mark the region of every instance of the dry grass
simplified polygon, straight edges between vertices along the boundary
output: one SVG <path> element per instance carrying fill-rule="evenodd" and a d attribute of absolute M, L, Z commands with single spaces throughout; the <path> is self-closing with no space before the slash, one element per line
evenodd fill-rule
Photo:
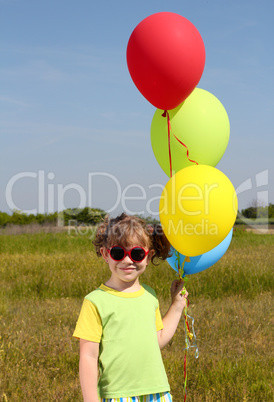
<path fill-rule="evenodd" d="M 82 401 L 78 377 L 78 342 L 71 337 L 84 296 L 108 277 L 108 267 L 94 254 L 89 236 L 69 236 L 65 233 L 39 233 L 19 235 L 5 235 L 0 237 L 1 295 L 0 307 L 1 323 L 0 353 L 1 363 L 1 396 L 3 401 Z M 271 378 L 273 363 L 273 297 L 274 237 L 270 235 L 261 236 L 244 232 L 236 232 L 231 245 L 224 257 L 213 267 L 201 273 L 189 276 L 188 287 L 190 302 L 188 313 L 195 318 L 195 329 L 199 351 L 199 358 L 195 360 L 193 348 L 188 354 L 188 401 L 273 401 Z M 183 402 L 184 361 L 184 329 L 182 321 L 174 338 L 162 352 L 175 402 Z M 169 304 L 169 287 L 176 274 L 165 261 L 157 267 L 149 266 L 142 280 L 157 290 L 163 315 Z"/>
<path fill-rule="evenodd" d="M 194 305 L 189 308 L 189 312 L 195 319 L 195 328 L 199 350 L 199 358 L 195 360 L 193 349 L 188 354 L 188 401 L 272 401 L 271 374 L 271 357 L 270 352 L 273 345 L 272 333 L 273 321 L 271 323 L 272 307 L 272 298 L 270 293 L 266 293 L 256 301 L 244 299 L 240 296 L 229 297 L 224 300 L 219 299 L 214 301 L 202 298 Z M 183 375 L 184 371 L 183 364 L 184 330 L 181 324 L 171 344 L 164 352 L 164 356 L 174 396 L 176 401 L 182 401 L 183 389 Z"/>

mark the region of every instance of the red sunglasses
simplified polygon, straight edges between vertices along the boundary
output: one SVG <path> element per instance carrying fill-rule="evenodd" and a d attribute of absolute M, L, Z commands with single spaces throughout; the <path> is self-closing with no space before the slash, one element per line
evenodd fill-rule
<path fill-rule="evenodd" d="M 147 251 L 143 248 L 139 246 L 134 247 L 128 251 L 127 251 L 121 246 L 116 245 L 111 248 L 107 250 L 111 258 L 116 261 L 121 261 L 128 255 L 133 262 L 139 262 L 143 261 L 148 254 L 149 250 Z"/>

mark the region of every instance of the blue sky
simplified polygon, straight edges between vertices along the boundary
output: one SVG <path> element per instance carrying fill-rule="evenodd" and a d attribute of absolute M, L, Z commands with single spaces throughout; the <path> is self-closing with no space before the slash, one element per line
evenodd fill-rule
<path fill-rule="evenodd" d="M 229 144 L 217 168 L 225 173 L 239 193 L 239 209 L 245 208 L 257 199 L 261 203 L 274 202 L 274 134 L 274 79 L 273 24 L 274 0 L 242 0 L 142 1 L 95 2 L 88 0 L 77 1 L 65 0 L 0 0 L 0 45 L 1 53 L 0 76 L 1 147 L 0 210 L 10 213 L 13 207 L 26 212 L 52 212 L 63 207 L 81 207 L 85 204 L 115 214 L 124 209 L 133 213 L 157 215 L 158 199 L 168 179 L 156 161 L 150 144 L 150 127 L 155 109 L 138 91 L 130 77 L 126 63 L 126 48 L 131 32 L 146 17 L 159 11 L 168 11 L 180 14 L 191 21 L 199 31 L 204 41 L 206 52 L 205 68 L 198 86 L 212 93 L 223 103 L 229 117 L 231 128 Z"/>

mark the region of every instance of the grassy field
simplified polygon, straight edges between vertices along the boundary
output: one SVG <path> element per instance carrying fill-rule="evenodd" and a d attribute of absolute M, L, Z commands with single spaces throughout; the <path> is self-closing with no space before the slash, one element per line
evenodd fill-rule
<path fill-rule="evenodd" d="M 0 396 L 3 401 L 82 401 L 78 377 L 78 341 L 71 338 L 84 296 L 108 278 L 108 268 L 94 253 L 89 234 L 65 233 L 43 233 L 0 236 L 1 297 L 0 301 L 1 329 L 0 348 L 1 374 Z M 188 354 L 188 394 L 187 401 L 274 401 L 271 375 L 273 364 L 273 295 L 274 235 L 258 235 L 236 228 L 230 248 L 218 263 L 203 272 L 189 276 L 188 285 L 190 304 L 188 311 L 195 319 L 195 329 L 199 351 L 199 358 L 195 360 L 193 348 Z M 162 352 L 175 402 L 183 402 L 184 367 L 184 329 L 182 320 L 172 341 Z M 143 282 L 153 287 L 157 291 L 163 315 L 169 306 L 169 286 L 177 276 L 165 261 L 156 267 L 150 265 L 143 276 Z"/>

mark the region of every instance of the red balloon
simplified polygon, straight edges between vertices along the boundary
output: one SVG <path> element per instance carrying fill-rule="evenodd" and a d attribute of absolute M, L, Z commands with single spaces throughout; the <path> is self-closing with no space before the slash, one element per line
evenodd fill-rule
<path fill-rule="evenodd" d="M 127 47 L 127 63 L 130 74 L 133 81 L 141 93 L 151 104 L 160 109 L 169 110 L 178 106 L 187 98 L 197 85 L 202 75 L 205 63 L 205 49 L 202 37 L 194 25 L 188 20 L 182 16 L 171 12 L 161 12 L 149 16 L 140 22 L 133 31 L 129 39 Z"/>

